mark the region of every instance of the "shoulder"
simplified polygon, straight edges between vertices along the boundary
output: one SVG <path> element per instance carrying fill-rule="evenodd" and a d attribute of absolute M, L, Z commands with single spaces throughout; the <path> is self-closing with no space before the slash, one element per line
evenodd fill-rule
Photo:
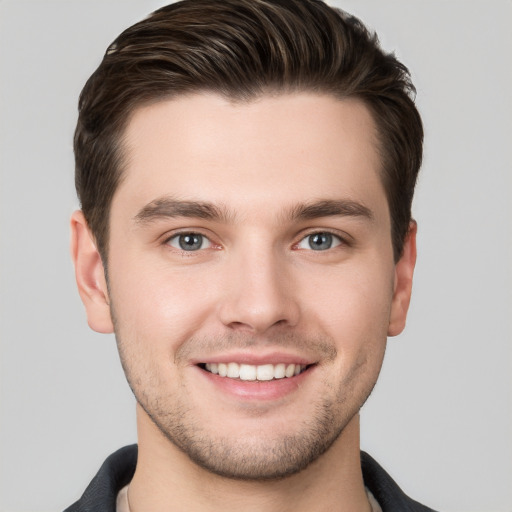
<path fill-rule="evenodd" d="M 381 507 L 383 512 L 435 512 L 434 510 L 423 505 L 415 501 L 406 495 L 389 475 L 371 456 L 364 452 L 361 452 L 361 464 L 365 486 L 370 490 Z"/>
<path fill-rule="evenodd" d="M 138 452 L 137 445 L 132 445 L 119 449 L 107 458 L 79 500 L 65 510 L 64 512 L 115 512 L 117 495 L 120 490 L 130 482 L 134 474 L 136 465 Z"/>

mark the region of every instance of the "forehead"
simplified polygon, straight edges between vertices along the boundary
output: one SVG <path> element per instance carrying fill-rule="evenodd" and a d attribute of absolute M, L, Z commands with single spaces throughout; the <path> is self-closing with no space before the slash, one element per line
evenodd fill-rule
<path fill-rule="evenodd" d="M 137 208 L 167 193 L 182 199 L 197 198 L 242 209 L 257 208 L 264 204 L 293 207 L 293 202 L 344 197 L 362 202 L 380 200 L 384 197 L 379 175 L 380 166 L 375 125 L 364 103 L 354 99 L 340 100 L 330 96 L 302 93 L 263 96 L 249 102 L 232 102 L 218 95 L 203 93 L 159 102 L 138 108 L 134 113 L 126 129 L 124 140 L 126 164 L 122 181 L 114 197 L 113 208 L 119 200 Z"/>

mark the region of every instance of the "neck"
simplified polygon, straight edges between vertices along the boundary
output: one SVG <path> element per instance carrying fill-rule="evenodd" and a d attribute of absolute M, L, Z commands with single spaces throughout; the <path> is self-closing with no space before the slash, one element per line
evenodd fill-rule
<path fill-rule="evenodd" d="M 277 481 L 244 481 L 229 479 L 213 474 L 198 466 L 164 436 L 139 406 L 137 417 L 139 442 L 139 453 L 136 471 L 129 488 L 130 512 L 149 510 L 157 512 L 172 509 L 177 511 L 200 512 L 222 511 L 227 512 L 243 510 L 247 512 L 259 511 L 274 512 L 337 511 L 341 512 L 370 511 L 361 472 L 359 448 L 359 415 L 353 418 L 330 449 L 304 470 L 292 476 Z"/>

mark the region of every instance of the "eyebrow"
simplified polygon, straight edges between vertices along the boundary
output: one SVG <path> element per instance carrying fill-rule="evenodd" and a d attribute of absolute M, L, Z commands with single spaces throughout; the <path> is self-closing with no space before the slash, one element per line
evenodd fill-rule
<path fill-rule="evenodd" d="M 135 215 L 134 219 L 137 224 L 147 224 L 161 219 L 182 217 L 191 218 L 196 218 L 227 223 L 237 216 L 222 205 L 218 206 L 209 202 L 175 199 L 171 197 L 162 197 L 152 201 L 146 205 Z M 299 204 L 285 212 L 284 218 L 292 221 L 301 220 L 311 220 L 316 218 L 337 216 L 348 217 L 360 217 L 371 221 L 375 220 L 371 210 L 359 202 L 345 199 L 339 200 L 322 200 Z"/>
<path fill-rule="evenodd" d="M 219 207 L 210 202 L 179 200 L 168 197 L 162 197 L 150 202 L 146 205 L 135 215 L 134 220 L 139 224 L 146 224 L 160 219 L 181 217 L 196 218 L 227 222 L 230 217 L 226 208 Z"/>
<path fill-rule="evenodd" d="M 345 199 L 339 200 L 324 200 L 298 205 L 291 210 L 290 215 L 290 219 L 307 220 L 324 217 L 338 216 L 349 217 L 360 217 L 372 221 L 374 220 L 374 216 L 371 210 L 362 204 L 356 201 Z"/>

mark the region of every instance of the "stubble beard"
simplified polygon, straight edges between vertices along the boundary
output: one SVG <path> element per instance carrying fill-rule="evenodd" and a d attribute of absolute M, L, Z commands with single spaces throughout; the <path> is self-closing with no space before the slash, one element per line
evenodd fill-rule
<path fill-rule="evenodd" d="M 208 430 L 208 422 L 201 422 L 188 402 L 186 393 L 179 397 L 163 393 L 165 385 L 159 385 L 158 371 L 153 367 L 133 369 L 128 362 L 136 359 L 136 354 L 129 354 L 116 328 L 116 338 L 122 365 L 129 385 L 137 401 L 150 419 L 167 439 L 200 467 L 216 475 L 236 480 L 255 481 L 279 480 L 302 471 L 324 454 L 336 441 L 370 395 L 378 376 L 378 372 L 372 376 L 365 375 L 367 358 L 363 357 L 359 364 L 350 371 L 335 389 L 331 382 L 324 382 L 327 393 L 320 398 L 313 408 L 314 412 L 299 425 L 292 421 L 290 432 L 272 436 L 267 433 L 236 438 L 214 434 Z M 362 388 L 358 385 L 361 381 L 367 383 Z M 331 357 L 335 358 L 335 350 Z"/>
<path fill-rule="evenodd" d="M 236 436 L 236 438 L 214 434 L 208 430 L 208 425 L 198 421 L 193 409 L 184 403 L 186 398 L 178 400 L 153 394 L 150 390 L 141 388 L 139 379 L 133 377 L 123 361 L 128 382 L 140 406 L 165 437 L 200 467 L 216 475 L 236 480 L 255 481 L 268 481 L 282 479 L 302 471 L 324 454 L 335 442 L 369 396 L 373 388 L 373 384 L 359 397 L 350 396 L 354 389 L 339 386 L 335 398 L 323 398 L 314 408 L 314 413 L 299 426 L 292 422 L 293 432 L 272 436 L 265 432 L 259 436 L 244 437 Z"/>
<path fill-rule="evenodd" d="M 302 471 L 329 449 L 354 415 L 349 416 L 341 425 L 332 417 L 332 403 L 326 400 L 317 405 L 311 419 L 304 423 L 291 434 L 282 434 L 271 438 L 262 433 L 261 436 L 249 438 L 214 436 L 192 418 L 194 412 L 180 404 L 174 407 L 174 411 L 161 410 L 156 403 L 147 403 L 147 395 L 143 394 L 138 402 L 153 422 L 169 441 L 178 448 L 200 467 L 216 475 L 236 480 L 255 481 L 279 480 Z"/>

